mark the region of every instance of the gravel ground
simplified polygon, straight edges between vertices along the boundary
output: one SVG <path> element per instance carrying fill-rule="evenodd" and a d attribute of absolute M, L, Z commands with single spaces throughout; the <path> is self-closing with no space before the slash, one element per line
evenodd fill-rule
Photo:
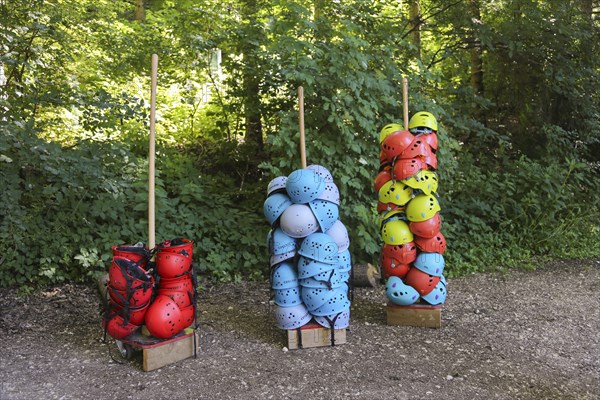
<path fill-rule="evenodd" d="M 102 342 L 98 298 L 95 286 L 62 285 L 21 298 L 13 289 L 0 289 L 0 400 L 43 399 L 293 399 L 307 398 L 328 399 L 349 398 L 370 399 L 600 399 L 600 260 L 556 262 L 531 271 L 515 271 L 505 274 L 477 274 L 449 280 L 447 301 L 442 312 L 443 325 L 441 329 L 387 326 L 385 320 L 385 295 L 383 287 L 355 289 L 350 329 L 347 333 L 347 343 L 339 346 L 287 351 L 284 332 L 276 328 L 269 307 L 269 290 L 267 282 L 249 282 L 221 285 L 203 285 L 199 298 L 199 355 L 150 372 L 142 372 L 140 353 L 131 360 L 112 361 L 109 350 L 118 358 L 114 341 Z"/>

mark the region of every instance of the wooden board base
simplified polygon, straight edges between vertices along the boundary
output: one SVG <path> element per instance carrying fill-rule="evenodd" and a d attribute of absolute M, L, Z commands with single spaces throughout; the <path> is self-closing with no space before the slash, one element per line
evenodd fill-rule
<path fill-rule="evenodd" d="M 411 326 L 420 327 L 441 328 L 441 315 L 442 305 L 435 305 L 417 304 L 406 306 L 402 306 L 391 303 L 388 303 L 386 309 L 388 325 Z"/>
<path fill-rule="evenodd" d="M 311 322 L 298 329 L 285 331 L 287 334 L 287 345 L 288 349 L 293 350 L 303 348 L 310 348 L 317 347 L 332 346 L 332 331 L 323 327 L 315 322 Z M 333 329 L 334 336 L 333 345 L 340 345 L 346 343 L 346 329 Z"/>
<path fill-rule="evenodd" d="M 142 350 L 143 358 L 143 370 L 147 372 L 157 369 L 176 362 L 190 357 L 195 356 L 197 343 L 198 339 L 197 332 L 191 328 L 187 328 L 181 333 L 173 338 L 161 340 L 144 334 L 144 332 L 134 333 L 121 342 Z"/>

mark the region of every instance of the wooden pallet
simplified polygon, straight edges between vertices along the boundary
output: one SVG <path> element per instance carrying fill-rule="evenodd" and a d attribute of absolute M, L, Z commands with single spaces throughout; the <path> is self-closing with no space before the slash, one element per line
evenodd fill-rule
<path fill-rule="evenodd" d="M 386 309 L 388 325 L 411 326 L 420 327 L 441 328 L 441 315 L 442 305 L 415 304 L 406 306 L 401 306 L 388 302 Z"/>
<path fill-rule="evenodd" d="M 285 331 L 287 334 L 287 346 L 290 350 L 319 347 L 340 345 L 346 343 L 346 329 L 337 329 L 333 330 L 325 328 L 315 322 L 311 322 L 298 329 Z"/>
<path fill-rule="evenodd" d="M 143 354 L 143 371 L 151 371 L 196 355 L 197 341 L 198 341 L 197 332 L 191 328 L 187 328 L 182 332 L 171 339 L 158 339 L 147 334 L 142 329 L 142 332 L 136 332 L 121 341 L 122 343 L 136 349 L 141 349 Z"/>

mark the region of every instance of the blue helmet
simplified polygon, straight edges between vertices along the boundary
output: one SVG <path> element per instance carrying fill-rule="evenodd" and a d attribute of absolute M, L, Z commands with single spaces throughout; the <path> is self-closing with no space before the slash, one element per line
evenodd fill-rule
<path fill-rule="evenodd" d="M 286 289 L 293 288 L 298 286 L 298 279 L 296 269 L 292 263 L 288 262 L 283 262 L 273 268 L 271 275 L 271 287 L 274 289 Z"/>
<path fill-rule="evenodd" d="M 322 316 L 314 316 L 315 321 L 320 325 L 326 328 L 331 329 L 344 329 L 349 326 L 350 318 L 350 308 L 348 308 L 338 313 Z"/>
<path fill-rule="evenodd" d="M 333 224 L 325 233 L 332 237 L 338 246 L 338 251 L 342 252 L 348 249 L 350 244 L 350 240 L 349 237 L 348 232 L 344 224 L 338 218 Z"/>
<path fill-rule="evenodd" d="M 352 268 L 351 257 L 349 250 L 344 250 L 346 251 L 340 252 L 338 254 L 338 268 L 340 272 L 350 272 Z"/>
<path fill-rule="evenodd" d="M 441 276 L 445 266 L 445 263 L 443 255 L 439 253 L 433 253 L 421 252 L 416 258 L 413 265 L 419 270 L 428 274 L 435 277 Z"/>
<path fill-rule="evenodd" d="M 333 177 L 329 170 L 326 168 L 320 165 L 314 164 L 307 166 L 307 169 L 312 171 L 314 172 L 322 178 L 326 183 L 330 183 L 333 182 Z"/>
<path fill-rule="evenodd" d="M 316 232 L 319 228 L 318 222 L 309 206 L 305 204 L 292 204 L 282 213 L 280 220 L 280 225 L 283 231 L 288 235 L 294 238 L 303 238 L 314 232 Z"/>
<path fill-rule="evenodd" d="M 340 204 L 340 196 L 339 189 L 335 183 L 331 182 L 327 182 L 324 189 L 321 193 L 317 198 L 317 199 L 330 201 L 339 206 Z"/>
<path fill-rule="evenodd" d="M 271 195 L 272 193 L 281 191 L 285 191 L 287 178 L 286 176 L 280 176 L 271 180 L 268 185 L 267 192 L 267 196 Z"/>
<path fill-rule="evenodd" d="M 348 298 L 348 291 L 346 286 L 342 286 L 335 295 L 330 297 L 327 301 L 317 308 L 310 311 L 313 316 L 324 316 L 328 315 L 337 314 L 349 308 L 351 304 Z"/>
<path fill-rule="evenodd" d="M 311 170 L 307 169 L 300 169 L 292 172 L 288 177 L 286 184 L 286 190 L 292 202 L 299 204 L 305 204 L 317 198 L 325 188 L 325 182 L 318 174 Z"/>
<path fill-rule="evenodd" d="M 333 263 L 327 263 L 300 256 L 298 259 L 298 278 L 301 279 L 312 277 L 318 274 L 335 269 L 336 265 Z"/>
<path fill-rule="evenodd" d="M 298 249 L 298 254 L 311 259 L 327 263 L 337 264 L 338 247 L 334 240 L 328 234 L 318 232 L 316 233 L 312 233 L 303 240 L 299 250 Z"/>
<path fill-rule="evenodd" d="M 410 305 L 415 303 L 419 298 L 419 293 L 412 287 L 403 283 L 403 282 L 400 278 L 395 276 L 390 276 L 386 283 L 386 294 L 390 301 L 398 305 Z"/>
<path fill-rule="evenodd" d="M 312 312 L 314 310 L 330 302 L 342 302 L 345 298 L 347 301 L 347 290 L 345 287 L 329 289 L 327 288 L 316 288 L 302 287 L 301 294 L 302 299 L 308 310 Z M 326 314 L 332 314 L 332 312 Z"/>
<path fill-rule="evenodd" d="M 299 280 L 299 284 L 304 287 L 317 288 L 336 288 L 341 286 L 347 280 L 345 275 L 341 272 L 334 268 L 334 269 L 322 272 L 311 277 L 305 278 Z"/>
<path fill-rule="evenodd" d="M 292 205 L 292 201 L 290 199 L 286 194 L 280 193 L 276 193 L 266 198 L 263 207 L 263 211 L 266 218 L 270 225 L 274 225 L 277 220 L 290 205 Z"/>
<path fill-rule="evenodd" d="M 423 300 L 432 305 L 443 304 L 445 301 L 447 296 L 447 292 L 445 278 L 444 280 L 440 279 L 434 290 L 427 294 L 421 297 Z"/>
<path fill-rule="evenodd" d="M 339 210 L 337 205 L 329 201 L 316 199 L 308 203 L 308 204 L 316 218 L 318 222 L 322 232 L 325 232 L 332 227 L 332 226 L 339 218 Z"/>
<path fill-rule="evenodd" d="M 276 307 L 275 312 L 275 317 L 277 325 L 280 329 L 289 330 L 293 329 L 297 329 L 307 324 L 312 318 L 312 317 L 308 310 L 304 304 L 299 304 L 294 306 L 288 307 Z"/>
<path fill-rule="evenodd" d="M 278 227 L 272 231 L 272 233 L 269 238 L 269 248 L 270 254 L 275 255 L 281 255 L 286 254 L 292 252 L 296 253 L 296 240 L 285 233 L 282 229 Z"/>
<path fill-rule="evenodd" d="M 274 303 L 282 307 L 288 307 L 297 305 L 302 303 L 302 300 L 300 296 L 300 287 L 295 287 L 284 289 L 274 289 Z"/>

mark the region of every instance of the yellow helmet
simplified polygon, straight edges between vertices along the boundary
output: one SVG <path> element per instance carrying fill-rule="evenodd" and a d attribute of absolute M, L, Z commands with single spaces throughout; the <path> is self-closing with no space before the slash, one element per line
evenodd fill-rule
<path fill-rule="evenodd" d="M 396 123 L 390 123 L 392 124 L 388 124 L 383 127 L 380 133 L 379 143 L 382 143 L 385 138 L 395 132 L 403 130 L 402 126 Z"/>
<path fill-rule="evenodd" d="M 406 206 L 406 216 L 409 221 L 414 222 L 421 222 L 434 217 L 435 213 L 441 210 L 438 201 L 435 196 L 431 194 L 427 195 L 423 193 L 413 198 Z"/>
<path fill-rule="evenodd" d="M 402 180 L 401 182 L 414 189 L 419 189 L 424 193 L 428 195 L 433 192 L 437 192 L 438 186 L 438 179 L 437 175 L 434 171 L 426 170 L 421 170 L 412 176 L 407 179 Z"/>
<path fill-rule="evenodd" d="M 380 189 L 378 193 L 379 197 L 379 201 L 383 203 L 391 203 L 402 206 L 412 199 L 413 189 L 405 184 L 399 181 L 395 182 L 391 180 L 383 185 Z"/>
<path fill-rule="evenodd" d="M 412 128 L 427 128 L 432 130 L 437 133 L 438 129 L 438 124 L 436 118 L 429 112 L 422 111 L 413 115 L 409 121 L 409 129 L 412 133 Z"/>
<path fill-rule="evenodd" d="M 382 231 L 382 236 L 385 244 L 399 245 L 411 242 L 414 240 L 414 236 L 410 230 L 408 225 L 405 221 L 398 219 L 393 218 L 383 224 Z"/>

